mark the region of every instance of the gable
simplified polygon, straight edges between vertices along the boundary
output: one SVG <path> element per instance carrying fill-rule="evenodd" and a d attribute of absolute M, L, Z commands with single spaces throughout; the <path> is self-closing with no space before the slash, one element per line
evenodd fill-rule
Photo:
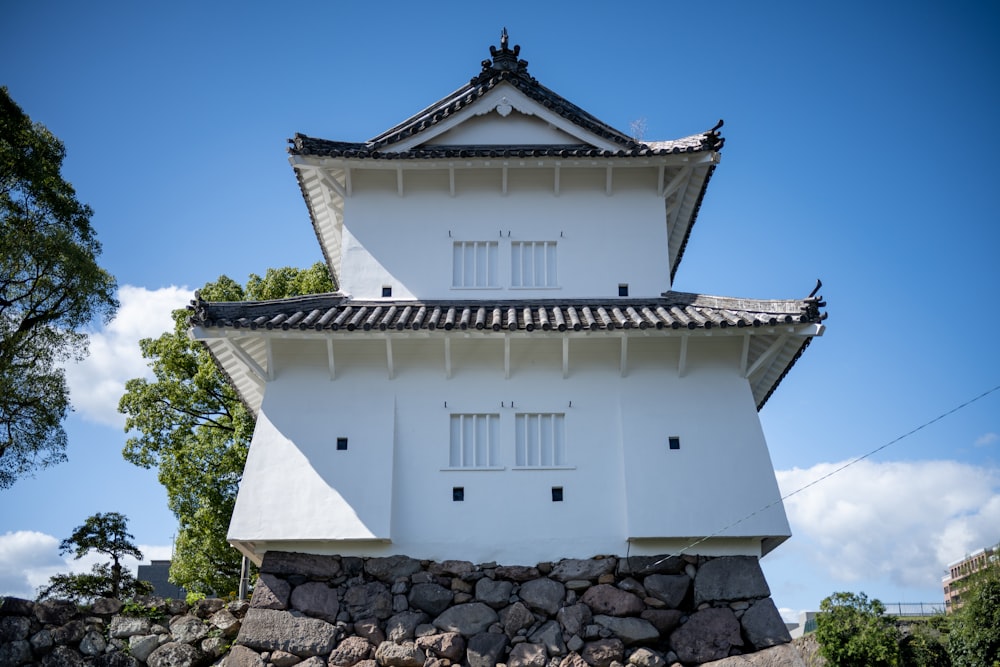
<path fill-rule="evenodd" d="M 582 143 L 579 138 L 573 136 L 543 120 L 508 107 L 502 111 L 496 108 L 484 115 L 471 118 L 451 129 L 440 134 L 421 146 L 427 147 L 438 146 L 462 146 L 479 145 L 483 146 L 510 145 L 528 146 L 533 145 L 578 145 Z"/>

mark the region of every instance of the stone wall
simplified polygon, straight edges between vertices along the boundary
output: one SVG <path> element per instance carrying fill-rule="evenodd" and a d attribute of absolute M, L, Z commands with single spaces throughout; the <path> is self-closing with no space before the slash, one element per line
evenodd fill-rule
<path fill-rule="evenodd" d="M 267 552 L 251 603 L 207 600 L 190 607 L 179 601 L 150 600 L 151 613 L 131 617 L 121 614 L 121 602 L 103 600 L 85 613 L 64 602 L 33 603 L 8 597 L 0 607 L 0 667 L 27 665 L 85 665 L 176 667 L 217 664 L 233 667 L 451 667 L 666 667 L 670 665 L 800 665 L 755 557 L 611 557 L 524 566 L 420 561 L 406 557 L 362 558 Z"/>

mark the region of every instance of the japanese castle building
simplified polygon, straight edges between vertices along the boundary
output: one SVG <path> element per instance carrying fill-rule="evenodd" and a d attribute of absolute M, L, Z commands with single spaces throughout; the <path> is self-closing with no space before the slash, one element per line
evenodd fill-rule
<path fill-rule="evenodd" d="M 335 293 L 264 302 L 193 303 L 192 334 L 209 349 L 258 419 L 229 534 L 230 542 L 258 563 L 267 550 L 522 564 L 599 555 L 686 553 L 761 556 L 791 536 L 757 413 L 815 335 L 824 333 L 821 296 L 787 300 L 733 298 L 672 291 L 672 284 L 724 143 L 718 129 L 670 141 L 640 142 L 601 121 L 536 81 L 505 36 L 471 82 L 365 143 L 295 136 L 289 157 L 326 260 L 340 287 Z"/>

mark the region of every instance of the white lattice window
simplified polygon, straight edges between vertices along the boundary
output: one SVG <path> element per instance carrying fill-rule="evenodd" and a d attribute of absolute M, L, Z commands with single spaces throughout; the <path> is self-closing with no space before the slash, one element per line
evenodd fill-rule
<path fill-rule="evenodd" d="M 450 447 L 449 466 L 453 468 L 491 468 L 499 466 L 498 448 L 499 444 L 499 414 L 453 414 L 450 418 Z"/>
<path fill-rule="evenodd" d="M 511 287 L 518 288 L 543 287 L 557 287 L 557 257 L 555 241 L 518 241 L 511 243 Z"/>
<path fill-rule="evenodd" d="M 519 467 L 567 467 L 565 435 L 565 415 L 561 413 L 525 413 L 515 415 L 515 465 Z"/>
<path fill-rule="evenodd" d="M 460 288 L 494 288 L 499 286 L 498 273 L 498 243 L 494 241 L 456 241 L 453 245 L 453 287 Z"/>

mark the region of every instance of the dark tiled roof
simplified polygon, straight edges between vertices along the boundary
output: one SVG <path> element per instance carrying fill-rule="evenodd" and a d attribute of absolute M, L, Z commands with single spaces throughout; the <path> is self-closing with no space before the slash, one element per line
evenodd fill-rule
<path fill-rule="evenodd" d="M 798 323 L 818 323 L 827 317 L 820 309 L 826 304 L 818 297 L 796 300 L 758 300 L 709 296 L 678 292 L 669 292 L 656 299 L 507 300 L 487 301 L 435 300 L 420 301 L 393 300 L 354 300 L 336 293 L 260 302 L 205 302 L 198 297 L 191 305 L 191 325 L 205 327 L 343 332 L 363 331 L 452 330 L 478 330 L 486 332 L 608 331 L 634 329 L 699 329 L 756 327 Z"/>
<path fill-rule="evenodd" d="M 366 142 L 342 142 L 319 139 L 300 134 L 289 140 L 291 154 L 330 157 L 399 159 L 412 158 L 450 158 L 473 157 L 481 158 L 528 157 L 592 158 L 597 157 L 638 157 L 720 150 L 725 142 L 718 132 L 721 122 L 707 132 L 672 141 L 643 143 L 610 126 L 541 84 L 527 72 L 527 61 L 518 59 L 520 47 L 508 48 L 506 32 L 503 32 L 500 48 L 490 47 L 492 59 L 482 61 L 482 71 L 467 84 L 392 128 Z M 393 151 L 392 145 L 424 131 L 445 120 L 482 97 L 503 82 L 507 82 L 531 99 L 585 130 L 619 146 L 615 151 L 598 149 L 591 146 L 429 146 L 415 150 Z"/>

